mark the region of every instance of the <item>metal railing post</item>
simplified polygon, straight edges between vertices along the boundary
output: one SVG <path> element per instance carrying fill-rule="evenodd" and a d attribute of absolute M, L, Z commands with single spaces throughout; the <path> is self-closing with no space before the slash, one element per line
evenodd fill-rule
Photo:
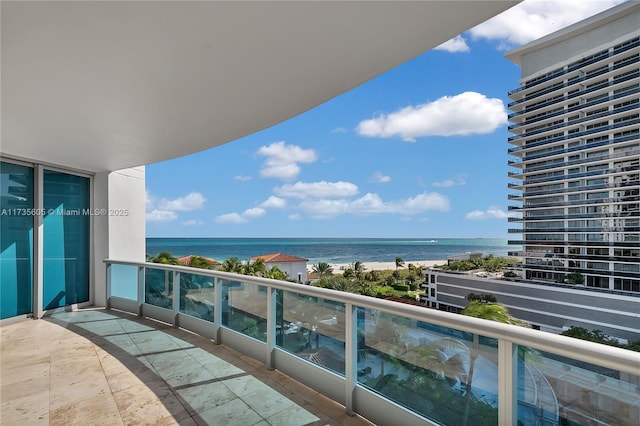
<path fill-rule="evenodd" d="M 172 301 L 173 319 L 173 326 L 178 328 L 179 324 L 180 298 L 180 281 L 181 273 L 173 270 L 173 277 L 172 275 L 173 283 Z"/>
<path fill-rule="evenodd" d="M 111 288 L 111 282 L 112 274 L 111 272 L 112 266 L 109 262 L 106 265 L 106 281 L 105 290 L 106 294 L 105 301 L 106 309 L 110 309 L 111 305 L 110 306 Z"/>
<path fill-rule="evenodd" d="M 138 311 L 138 317 L 143 317 L 143 306 L 145 298 L 145 266 L 139 266 L 138 269 L 137 293 Z"/>
<path fill-rule="evenodd" d="M 351 416 L 355 415 L 354 402 L 354 394 L 357 382 L 357 307 L 350 303 L 346 303 L 345 306 L 345 390 L 345 403 L 346 413 Z"/>
<path fill-rule="evenodd" d="M 213 325 L 214 329 L 214 342 L 216 345 L 220 344 L 220 338 L 221 340 L 220 332 L 222 325 L 222 280 L 214 276 L 214 321 Z"/>
<path fill-rule="evenodd" d="M 272 287 L 267 287 L 267 318 L 266 355 L 266 367 L 270 370 L 275 369 L 273 357 L 276 344 L 277 301 L 278 296 L 277 293 L 278 290 Z"/>
<path fill-rule="evenodd" d="M 498 339 L 498 424 L 503 425 L 511 425 L 517 423 L 517 384 L 515 380 L 516 376 L 517 356 L 516 345 L 509 341 L 504 339 Z"/>

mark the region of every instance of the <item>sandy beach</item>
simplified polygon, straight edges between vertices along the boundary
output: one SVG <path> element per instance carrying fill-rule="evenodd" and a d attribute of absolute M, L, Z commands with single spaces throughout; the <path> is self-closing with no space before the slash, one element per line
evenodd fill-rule
<path fill-rule="evenodd" d="M 394 262 L 363 262 L 366 271 L 377 270 L 381 271 L 384 270 L 396 270 L 395 260 Z M 447 263 L 447 260 L 412 260 L 408 261 L 404 261 L 404 266 L 398 269 L 406 269 L 410 263 L 418 267 L 424 268 L 436 265 L 442 265 Z M 331 264 L 334 274 L 347 269 L 352 265 L 349 263 L 341 263 L 337 264 Z M 310 271 L 313 265 L 309 265 Z"/>

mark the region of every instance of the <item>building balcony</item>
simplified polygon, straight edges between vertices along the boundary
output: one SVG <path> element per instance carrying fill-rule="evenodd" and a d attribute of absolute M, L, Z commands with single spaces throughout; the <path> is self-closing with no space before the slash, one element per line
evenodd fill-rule
<path fill-rule="evenodd" d="M 372 425 L 359 416 L 349 417 L 341 405 L 279 372 L 267 369 L 264 364 L 222 345 L 215 345 L 211 340 L 163 323 L 112 310 L 91 308 L 70 312 L 59 312 L 38 321 L 25 321 L 2 326 L 2 424 L 29 425 L 111 424 L 115 425 L 170 424 L 188 425 L 217 424 L 239 425 L 260 424 L 305 424 L 319 422 L 323 424 Z"/>
<path fill-rule="evenodd" d="M 21 322 L 2 327 L 3 422 L 10 418 L 12 424 L 89 423 L 108 420 L 115 424 L 167 423 L 192 424 L 368 424 L 459 424 L 498 425 L 597 421 L 615 424 L 634 424 L 640 421 L 640 402 L 637 398 L 637 353 L 533 330 L 405 304 L 287 282 L 177 266 L 107 260 L 107 308 L 55 313 L 41 321 Z"/>

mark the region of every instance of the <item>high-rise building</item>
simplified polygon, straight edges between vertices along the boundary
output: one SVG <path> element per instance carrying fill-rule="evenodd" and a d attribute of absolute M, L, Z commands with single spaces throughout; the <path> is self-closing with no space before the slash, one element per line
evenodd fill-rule
<path fill-rule="evenodd" d="M 524 278 L 537 281 L 572 282 L 588 286 L 640 293 L 640 2 L 630 1 L 511 51 L 505 56 L 521 67 L 520 87 L 510 92 L 510 145 L 509 154 L 516 157 L 508 163 L 517 170 L 508 173 L 515 181 L 507 185 L 517 193 L 509 195 L 509 199 L 522 204 L 508 207 L 513 212 L 521 212 L 521 217 L 510 217 L 510 222 L 521 223 L 521 228 L 508 230 L 522 235 L 522 239 L 509 242 L 522 246 L 522 264 Z"/>

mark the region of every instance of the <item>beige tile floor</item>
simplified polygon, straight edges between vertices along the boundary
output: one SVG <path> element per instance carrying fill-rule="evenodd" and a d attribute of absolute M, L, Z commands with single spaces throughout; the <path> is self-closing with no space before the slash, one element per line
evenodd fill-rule
<path fill-rule="evenodd" d="M 222 345 L 215 345 L 207 339 L 160 323 L 101 309 L 88 309 L 55 314 L 40 320 L 30 320 L 4 325 L 0 329 L 0 425 L 219 425 L 225 426 L 300 425 L 372 425 L 362 418 L 346 416 L 344 407 L 277 371 L 270 371 L 261 363 Z"/>

